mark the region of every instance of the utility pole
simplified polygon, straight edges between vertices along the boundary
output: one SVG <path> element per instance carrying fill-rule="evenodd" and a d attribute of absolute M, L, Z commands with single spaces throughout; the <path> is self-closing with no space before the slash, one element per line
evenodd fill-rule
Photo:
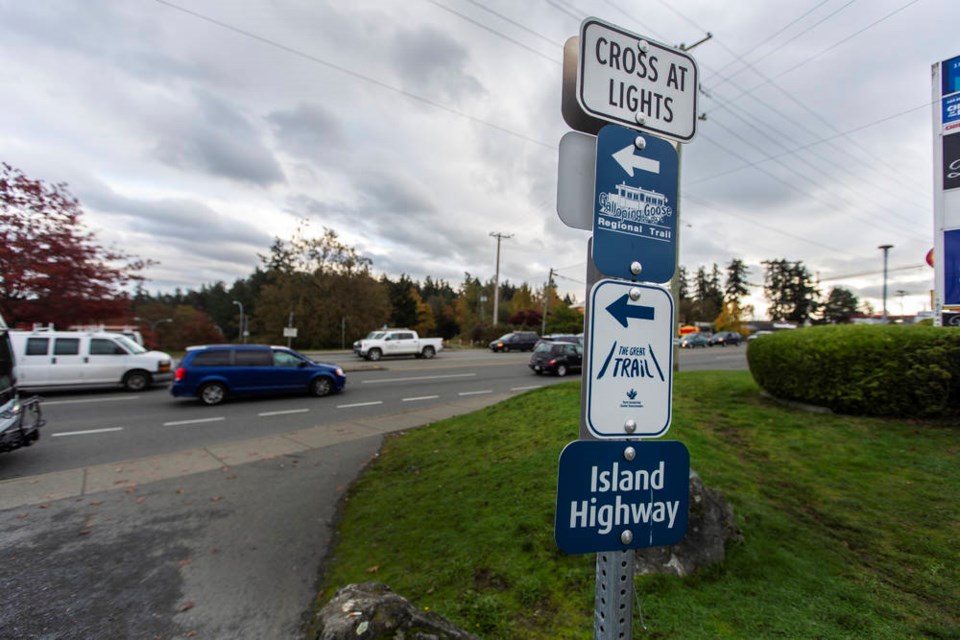
<path fill-rule="evenodd" d="M 232 303 L 239 306 L 240 318 L 239 338 L 242 343 L 245 343 L 245 326 L 244 322 L 245 318 L 244 313 L 244 308 L 242 302 L 236 301 L 238 300 L 233 300 Z"/>
<path fill-rule="evenodd" d="M 544 309 L 543 313 L 541 335 L 545 335 L 545 327 L 549 306 L 550 293 L 552 289 L 552 282 L 554 270 L 551 267 L 549 271 L 547 282 L 544 291 Z"/>
<path fill-rule="evenodd" d="M 513 234 L 507 234 L 499 232 L 492 232 L 488 235 L 497 239 L 497 249 L 494 298 L 493 315 L 492 323 L 495 327 L 498 322 L 499 290 L 499 278 L 500 250 L 501 240 L 513 237 Z"/>
<path fill-rule="evenodd" d="M 886 244 L 878 246 L 879 249 L 883 250 L 883 291 L 882 295 L 883 303 L 882 320 L 883 324 L 886 324 L 888 320 L 887 309 L 887 284 L 888 262 L 888 258 L 889 250 L 894 246 L 890 244 Z"/>

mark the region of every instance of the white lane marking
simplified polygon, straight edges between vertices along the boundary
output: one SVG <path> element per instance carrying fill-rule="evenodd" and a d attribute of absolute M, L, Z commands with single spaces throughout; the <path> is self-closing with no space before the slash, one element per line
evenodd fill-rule
<path fill-rule="evenodd" d="M 348 408 L 359 407 L 380 405 L 383 404 L 383 401 L 372 401 L 374 402 L 355 403 L 353 404 L 337 405 L 337 409 Z"/>
<path fill-rule="evenodd" d="M 483 390 L 479 391 L 461 392 L 457 394 L 460 396 L 466 396 L 475 395 L 488 394 L 493 393 L 493 390 Z"/>
<path fill-rule="evenodd" d="M 361 384 L 368 384 L 394 382 L 446 379 L 456 378 L 475 377 L 477 373 L 467 373 L 465 374 L 452 374 L 446 375 L 424 376 L 371 380 L 363 380 Z"/>
<path fill-rule="evenodd" d="M 140 399 L 140 396 L 125 396 L 121 397 L 101 398 L 76 400 L 67 400 L 53 401 L 43 400 L 42 404 L 44 407 L 53 405 L 72 404 L 97 403 L 103 402 L 116 401 L 136 400 Z"/>
<path fill-rule="evenodd" d="M 305 409 L 298 409 L 266 412 L 263 412 L 258 414 L 259 417 L 265 417 L 283 415 L 304 413 L 309 412 L 309 409 L 303 408 Z"/>
<path fill-rule="evenodd" d="M 110 432 L 122 431 L 125 427 L 115 427 L 113 428 L 107 428 L 88 430 L 54 433 L 50 435 L 53 437 L 96 434 Z"/>
<path fill-rule="evenodd" d="M 168 422 L 163 423 L 163 426 L 175 426 L 193 424 L 223 421 L 225 420 L 225 417 L 215 417 L 211 418 L 188 420 Z"/>
<path fill-rule="evenodd" d="M 433 395 L 429 396 L 426 396 L 406 398 L 402 399 L 403 402 L 409 402 L 425 400 L 436 399 L 440 397 L 437 395 Z"/>
<path fill-rule="evenodd" d="M 511 391 L 522 391 L 536 389 L 541 388 L 545 385 L 529 385 L 531 386 L 527 386 L 515 387 L 511 388 Z"/>

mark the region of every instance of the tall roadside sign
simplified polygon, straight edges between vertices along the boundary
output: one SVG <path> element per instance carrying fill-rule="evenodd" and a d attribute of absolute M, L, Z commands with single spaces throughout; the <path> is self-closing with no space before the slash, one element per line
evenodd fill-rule
<path fill-rule="evenodd" d="M 935 286 L 934 302 L 935 324 L 947 326 L 960 310 L 960 55 L 932 65 L 934 165 L 934 252 Z"/>
<path fill-rule="evenodd" d="M 566 553 L 597 553 L 594 640 L 631 637 L 634 566 L 633 549 L 676 544 L 685 536 L 689 507 L 689 454 L 682 442 L 657 440 L 671 427 L 675 317 L 673 296 L 663 285 L 675 277 L 679 230 L 679 144 L 691 141 L 697 130 L 698 69 L 690 54 L 590 17 L 565 44 L 561 112 L 574 131 L 563 136 L 559 150 L 557 211 L 565 225 L 593 232 L 588 247 L 580 440 L 567 445 L 559 459 L 555 537 L 558 547 Z"/>

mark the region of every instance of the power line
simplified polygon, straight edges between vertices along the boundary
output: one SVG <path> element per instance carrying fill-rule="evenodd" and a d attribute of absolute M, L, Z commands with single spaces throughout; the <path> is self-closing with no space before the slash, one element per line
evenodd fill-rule
<path fill-rule="evenodd" d="M 265 37 L 165 0 L 153 0 L 155 2 L 237 34 L 251 39 L 360 80 L 366 82 L 416 101 L 528 142 L 556 151 L 556 144 L 549 144 L 483 119 L 442 104 L 435 101 L 376 79 L 359 72 Z"/>

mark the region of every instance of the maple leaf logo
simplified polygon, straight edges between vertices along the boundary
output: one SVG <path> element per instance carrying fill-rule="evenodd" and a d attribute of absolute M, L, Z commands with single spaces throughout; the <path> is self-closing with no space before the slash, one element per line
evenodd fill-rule
<path fill-rule="evenodd" d="M 636 398 L 637 394 L 636 390 L 635 390 L 631 388 L 626 394 L 629 399 L 632 400 Z"/>

